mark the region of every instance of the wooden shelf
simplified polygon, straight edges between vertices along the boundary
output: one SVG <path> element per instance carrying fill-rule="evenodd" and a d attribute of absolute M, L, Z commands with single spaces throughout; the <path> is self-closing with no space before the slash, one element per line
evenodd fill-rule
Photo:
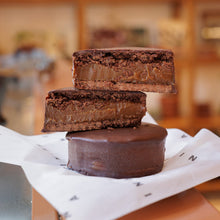
<path fill-rule="evenodd" d="M 180 0 L 0 0 L 0 3 L 14 4 L 25 3 L 35 4 L 40 3 L 75 3 L 82 2 L 86 4 L 97 3 L 118 3 L 122 4 L 133 3 L 150 3 L 148 2 L 157 3 L 173 3 L 171 2 L 177 3 L 181 3 L 184 1 Z M 219 2 L 219 0 L 190 0 L 188 1 L 192 1 L 194 3 L 206 3 L 215 2 Z"/>
<path fill-rule="evenodd" d="M 198 56 L 196 60 L 196 64 L 201 66 L 202 65 L 219 65 L 220 63 L 220 57 L 214 56 L 213 55 L 209 56 L 208 55 L 206 56 Z"/>
<path fill-rule="evenodd" d="M 14 4 L 15 2 L 16 4 L 23 3 L 28 3 L 32 4 L 43 3 L 82 3 L 86 4 L 101 3 L 108 3 L 110 4 L 115 3 L 123 4 L 134 3 L 150 3 L 148 2 L 157 3 L 168 3 L 177 2 L 181 2 L 181 0 L 0 0 L 0 3 Z"/>
<path fill-rule="evenodd" d="M 169 118 L 157 121 L 159 125 L 160 125 L 167 128 L 177 128 L 183 130 L 187 132 L 191 135 L 195 135 L 200 129 L 204 128 L 212 130 L 219 129 L 220 129 L 220 116 L 211 116 L 209 117 L 193 117 L 195 118 L 187 117 L 179 117 Z"/>
<path fill-rule="evenodd" d="M 159 125 L 160 125 L 167 128 L 178 128 L 184 130 L 185 130 L 189 129 L 190 123 L 190 118 L 184 117 L 172 117 L 174 118 L 169 118 L 161 120 L 159 120 L 157 121 Z"/>
<path fill-rule="evenodd" d="M 220 116 L 212 116 L 208 117 L 195 117 L 193 123 L 193 127 L 198 129 L 203 128 L 212 129 L 216 128 L 220 128 Z"/>
<path fill-rule="evenodd" d="M 210 56 L 206 55 L 208 56 L 195 56 L 195 66 L 214 65 L 220 65 L 220 57 L 214 56 Z M 189 62 L 187 57 L 182 56 L 179 56 L 175 57 L 175 63 L 178 68 L 184 68 L 186 66 L 187 62 Z"/>
<path fill-rule="evenodd" d="M 55 4 L 57 3 L 62 4 L 69 3 L 73 4 L 71 3 L 76 3 L 80 1 L 81 0 L 0 0 L 0 4 L 12 5 L 13 4 L 19 5 L 20 4 Z"/>

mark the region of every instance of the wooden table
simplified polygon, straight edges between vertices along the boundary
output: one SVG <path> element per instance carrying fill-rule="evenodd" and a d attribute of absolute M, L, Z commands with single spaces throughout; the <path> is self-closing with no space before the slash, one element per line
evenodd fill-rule
<path fill-rule="evenodd" d="M 165 199 L 146 207 L 131 213 L 120 218 L 117 220 L 179 220 L 220 220 L 220 213 L 203 197 L 199 191 L 193 188 L 193 189 L 188 190 L 173 196 Z M 39 194 L 33 189 L 32 202 L 32 220 L 59 220 L 59 216 L 56 210 Z M 61 217 L 62 220 L 65 219 Z"/>

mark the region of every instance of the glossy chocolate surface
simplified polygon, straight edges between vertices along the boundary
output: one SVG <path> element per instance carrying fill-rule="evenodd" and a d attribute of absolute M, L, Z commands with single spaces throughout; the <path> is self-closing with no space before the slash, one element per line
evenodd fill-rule
<path fill-rule="evenodd" d="M 125 143 L 142 141 L 153 140 L 160 140 L 164 139 L 167 135 L 167 133 L 166 129 L 160 126 L 154 124 L 146 123 L 142 123 L 142 125 L 137 128 L 136 127 L 111 129 L 107 129 L 89 131 L 85 132 L 78 132 L 68 133 L 66 137 L 67 137 L 68 140 L 84 140 L 92 142 L 98 141 L 101 142 Z"/>
<path fill-rule="evenodd" d="M 68 133 L 66 137 L 68 140 L 69 157 L 68 166 L 71 169 L 78 171 L 83 174 L 95 176 L 102 176 L 116 178 L 122 178 L 137 177 L 154 174 L 161 171 L 164 161 L 164 146 L 167 133 L 166 129 L 156 125 L 148 124 L 144 124 L 137 128 L 127 128 L 107 129 L 92 131 Z"/>

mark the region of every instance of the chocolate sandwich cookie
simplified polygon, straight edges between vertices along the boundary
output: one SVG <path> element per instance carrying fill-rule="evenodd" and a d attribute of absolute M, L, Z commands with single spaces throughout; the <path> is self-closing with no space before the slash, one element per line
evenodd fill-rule
<path fill-rule="evenodd" d="M 67 133 L 66 137 L 68 140 L 68 167 L 83 174 L 94 176 L 99 176 L 117 178 L 122 178 L 139 177 L 154 174 L 160 172 L 163 166 L 164 161 L 165 141 L 167 134 L 166 129 L 156 125 L 146 123 L 137 128 L 123 128 L 95 130 L 91 131 Z"/>
<path fill-rule="evenodd" d="M 175 86 L 174 66 L 173 53 L 171 50 L 156 49 L 150 48 L 116 48 L 111 49 L 93 49 L 78 51 L 73 53 L 73 83 L 75 87 L 80 89 L 111 90 L 125 90 L 134 91 L 157 92 L 163 92 L 168 93 L 176 91 Z"/>
<path fill-rule="evenodd" d="M 72 88 L 66 88 L 64 89 L 58 89 L 49 92 L 46 98 L 44 127 L 42 131 L 46 132 L 61 131 L 80 131 L 105 128 L 110 127 L 121 127 L 136 126 L 140 125 L 142 117 L 145 115 L 146 109 L 146 95 L 141 92 L 117 91 L 104 91 L 80 90 Z"/>

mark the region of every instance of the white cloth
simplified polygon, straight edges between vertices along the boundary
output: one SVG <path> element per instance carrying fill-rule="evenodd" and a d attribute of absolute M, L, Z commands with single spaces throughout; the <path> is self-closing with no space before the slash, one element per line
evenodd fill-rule
<path fill-rule="evenodd" d="M 176 129 L 168 129 L 168 135 L 166 143 L 165 163 L 163 169 L 160 173 L 146 177 L 123 179 L 118 179 L 99 177 L 91 177 L 82 175 L 67 169 L 66 165 L 68 156 L 67 153 L 67 141 L 65 138 L 65 132 L 32 136 L 25 136 L 17 133 L 4 127 L 0 126 L 0 162 L 15 164 L 22 167 L 31 185 L 68 220 L 75 219 L 83 220 L 92 219 L 100 220 L 117 218 L 143 207 L 170 196 L 188 189 L 213 178 L 220 176 L 220 138 L 208 130 L 202 129 L 194 138 L 180 130 Z M 147 114 L 144 119 L 144 121 L 156 122 Z"/>

